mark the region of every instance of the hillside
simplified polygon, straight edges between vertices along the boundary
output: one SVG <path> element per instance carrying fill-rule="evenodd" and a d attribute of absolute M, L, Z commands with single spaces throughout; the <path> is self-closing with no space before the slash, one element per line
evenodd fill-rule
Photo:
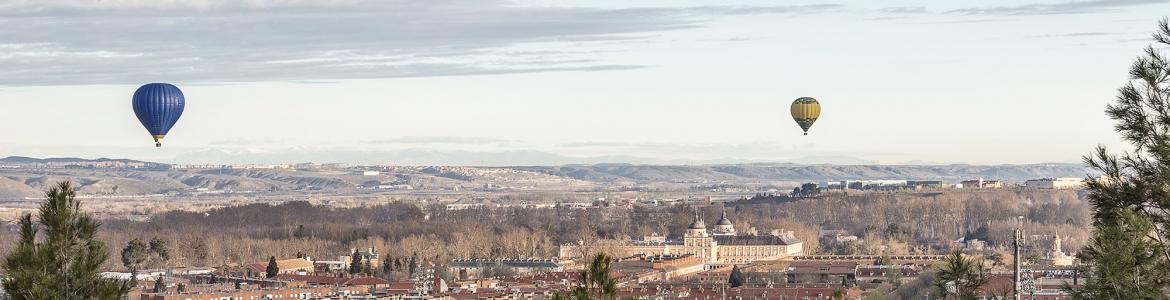
<path fill-rule="evenodd" d="M 791 181 L 815 181 L 840 180 L 882 179 L 957 181 L 976 178 L 998 179 L 1013 182 L 1020 182 L 1030 179 L 1049 177 L 1084 177 L 1092 172 L 1079 164 L 982 165 L 807 165 L 785 164 L 746 164 L 691 166 L 668 166 L 609 164 L 600 165 L 572 165 L 553 167 L 523 167 L 519 169 L 589 181 L 602 181 L 629 180 L 641 182 L 666 181 L 681 181 L 698 179 L 711 180 L 725 180 L 748 179 Z"/>
<path fill-rule="evenodd" d="M 449 167 L 443 166 L 270 169 L 169 169 L 166 165 L 128 160 L 42 159 L 18 157 L 0 159 L 5 165 L 18 167 L 0 168 L 0 200 L 21 199 L 38 196 L 53 183 L 66 180 L 74 182 L 81 194 L 113 196 L 162 194 L 193 194 L 215 192 L 286 192 L 321 191 L 343 193 L 353 193 L 376 188 L 442 191 L 463 190 L 497 191 L 502 190 L 567 190 L 609 185 L 671 183 L 722 182 L 730 183 L 771 182 L 793 182 L 877 179 L 912 180 L 939 180 L 950 182 L 978 178 L 997 179 L 1014 182 L 1046 177 L 1083 177 L 1090 172 L 1081 165 L 1069 164 L 993 165 L 824 165 L 774 164 L 728 164 L 691 166 L 607 164 L 518 167 Z M 378 175 L 362 175 L 362 170 L 380 170 Z M 140 166 L 111 168 L 107 162 L 116 162 L 120 166 Z"/>
<path fill-rule="evenodd" d="M 148 162 L 126 159 L 115 159 L 103 158 L 93 159 L 71 158 L 43 158 L 45 159 L 17 156 L 10 156 L 8 157 L 0 158 L 0 163 L 5 164 L 35 164 L 58 163 L 78 163 L 109 162 L 132 163 L 148 163 Z"/>

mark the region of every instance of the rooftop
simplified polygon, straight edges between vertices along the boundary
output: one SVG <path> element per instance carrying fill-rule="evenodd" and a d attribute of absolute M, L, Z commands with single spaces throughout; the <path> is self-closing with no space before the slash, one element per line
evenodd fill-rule
<path fill-rule="evenodd" d="M 760 235 L 727 235 L 725 236 L 714 236 L 715 241 L 720 245 L 793 245 L 801 242 L 800 240 L 790 236 Z"/>

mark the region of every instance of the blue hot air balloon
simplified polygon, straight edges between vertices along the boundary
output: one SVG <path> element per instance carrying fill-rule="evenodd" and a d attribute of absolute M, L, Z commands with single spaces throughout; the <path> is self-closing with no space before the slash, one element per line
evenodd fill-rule
<path fill-rule="evenodd" d="M 156 143 L 156 147 L 161 147 L 161 141 L 181 116 L 185 107 L 185 100 L 183 94 L 179 88 L 171 84 L 165 83 L 150 83 L 142 86 L 135 91 L 132 102 L 134 111 L 138 119 L 153 137 Z"/>

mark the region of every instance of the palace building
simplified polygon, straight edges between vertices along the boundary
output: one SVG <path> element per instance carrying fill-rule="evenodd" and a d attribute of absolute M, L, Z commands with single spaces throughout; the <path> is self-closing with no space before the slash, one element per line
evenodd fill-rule
<path fill-rule="evenodd" d="M 678 255 L 691 254 L 706 265 L 715 267 L 726 265 L 750 263 L 759 260 L 778 260 L 803 254 L 802 243 L 791 231 L 776 230 L 766 235 L 757 234 L 754 229 L 742 234 L 738 232 L 724 210 L 720 219 L 712 229 L 708 229 L 702 218 L 696 214 L 694 221 L 687 228 L 681 240 L 671 240 L 655 234 L 636 241 L 631 241 L 622 247 L 623 255 Z M 570 245 L 561 246 L 559 256 L 563 259 L 579 258 L 582 251 L 586 249 L 582 245 Z"/>

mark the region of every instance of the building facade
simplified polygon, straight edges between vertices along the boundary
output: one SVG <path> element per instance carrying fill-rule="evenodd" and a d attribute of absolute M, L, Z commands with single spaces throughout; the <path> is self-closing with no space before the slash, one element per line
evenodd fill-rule
<path fill-rule="evenodd" d="M 691 255 L 708 267 L 716 267 L 735 264 L 744 264 L 759 260 L 777 260 L 803 254 L 802 242 L 794 236 L 791 231 L 778 230 L 766 235 L 755 234 L 753 229 L 749 234 L 738 233 L 725 211 L 713 228 L 708 229 L 705 222 L 697 215 L 692 223 L 687 228 L 681 240 L 669 240 L 657 235 L 649 236 L 641 240 L 629 242 L 622 247 L 623 255 L 670 256 Z M 586 249 L 580 245 L 562 245 L 559 255 L 562 259 L 580 258 Z"/>
<path fill-rule="evenodd" d="M 982 178 L 977 179 L 961 181 L 960 186 L 963 188 L 971 189 L 998 188 L 1003 188 L 1003 183 L 999 180 L 986 180 Z"/>
<path fill-rule="evenodd" d="M 1027 180 L 1025 183 L 1025 187 L 1044 189 L 1079 189 L 1084 187 L 1084 178 L 1077 178 L 1047 178 Z"/>
<path fill-rule="evenodd" d="M 457 259 L 451 261 L 447 264 L 448 272 L 460 279 L 477 278 L 481 278 L 481 274 L 490 269 L 501 267 L 506 267 L 520 274 L 527 274 L 537 272 L 560 272 L 564 270 L 558 261 L 549 259 Z"/>

